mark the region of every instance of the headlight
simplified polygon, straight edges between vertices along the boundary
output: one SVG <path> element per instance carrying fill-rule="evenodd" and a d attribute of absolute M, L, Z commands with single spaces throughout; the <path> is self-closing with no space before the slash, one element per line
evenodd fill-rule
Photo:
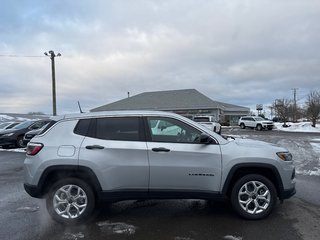
<path fill-rule="evenodd" d="M 14 135 L 14 133 L 8 133 L 6 134 L 1 135 L 7 137 Z"/>
<path fill-rule="evenodd" d="M 278 152 L 276 153 L 279 158 L 284 161 L 292 161 L 292 154 L 288 152 Z"/>

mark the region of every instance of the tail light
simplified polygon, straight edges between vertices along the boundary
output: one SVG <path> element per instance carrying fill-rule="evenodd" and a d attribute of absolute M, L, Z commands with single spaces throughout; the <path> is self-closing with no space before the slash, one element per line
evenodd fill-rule
<path fill-rule="evenodd" d="M 29 155 L 33 156 L 40 152 L 43 147 L 43 144 L 39 143 L 29 143 L 27 146 L 26 150 L 26 154 Z"/>

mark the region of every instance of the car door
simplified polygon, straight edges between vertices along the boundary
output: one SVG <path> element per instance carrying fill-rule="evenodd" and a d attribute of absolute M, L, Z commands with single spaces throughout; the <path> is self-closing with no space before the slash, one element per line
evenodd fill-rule
<path fill-rule="evenodd" d="M 138 191 L 147 192 L 149 180 L 149 166 L 147 154 L 147 149 L 142 124 L 142 120 L 138 117 L 106 117 L 89 120 L 90 124 L 89 130 L 85 137 L 81 146 L 79 157 L 79 165 L 90 166 L 98 175 L 103 191 L 108 191 L 112 192 L 117 191 L 124 193 L 126 190 L 131 192 Z"/>
<path fill-rule="evenodd" d="M 165 191 L 172 192 L 176 191 L 180 192 L 205 191 L 215 192 L 219 191 L 221 175 L 221 153 L 220 148 L 217 142 L 210 144 L 206 144 L 200 143 L 201 131 L 179 120 L 173 118 L 157 117 L 146 117 L 147 133 L 147 144 L 150 167 L 150 177 L 149 192 Z"/>

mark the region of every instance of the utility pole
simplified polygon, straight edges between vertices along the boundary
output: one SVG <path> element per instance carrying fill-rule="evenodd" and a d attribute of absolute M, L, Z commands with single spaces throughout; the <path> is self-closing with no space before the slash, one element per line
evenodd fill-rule
<path fill-rule="evenodd" d="M 43 54 L 49 57 L 50 57 L 51 61 L 52 80 L 52 94 L 53 112 L 53 116 L 55 116 L 57 115 L 56 106 L 56 90 L 55 73 L 55 57 L 60 57 L 61 55 L 59 52 L 56 56 L 53 50 L 51 50 Z"/>
<path fill-rule="evenodd" d="M 297 119 L 297 99 L 296 95 L 298 88 L 292 88 L 294 96 L 294 101 L 293 116 L 293 121 L 295 122 L 297 121 L 296 117 Z"/>

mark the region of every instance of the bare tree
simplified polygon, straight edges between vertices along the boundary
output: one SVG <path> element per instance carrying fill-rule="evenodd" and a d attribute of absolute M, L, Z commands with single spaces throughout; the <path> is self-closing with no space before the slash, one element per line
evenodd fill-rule
<path fill-rule="evenodd" d="M 316 123 L 317 121 L 320 117 L 320 92 L 315 90 L 309 93 L 308 98 L 306 103 L 307 107 L 307 115 L 312 122 L 312 126 L 315 127 L 316 127 Z"/>
<path fill-rule="evenodd" d="M 280 120 L 284 122 L 283 126 L 287 126 L 287 124 L 286 124 L 288 120 L 290 111 L 290 108 L 292 104 L 292 101 L 287 99 L 277 99 L 275 102 L 273 107 L 276 114 L 276 116 L 278 116 Z"/>

